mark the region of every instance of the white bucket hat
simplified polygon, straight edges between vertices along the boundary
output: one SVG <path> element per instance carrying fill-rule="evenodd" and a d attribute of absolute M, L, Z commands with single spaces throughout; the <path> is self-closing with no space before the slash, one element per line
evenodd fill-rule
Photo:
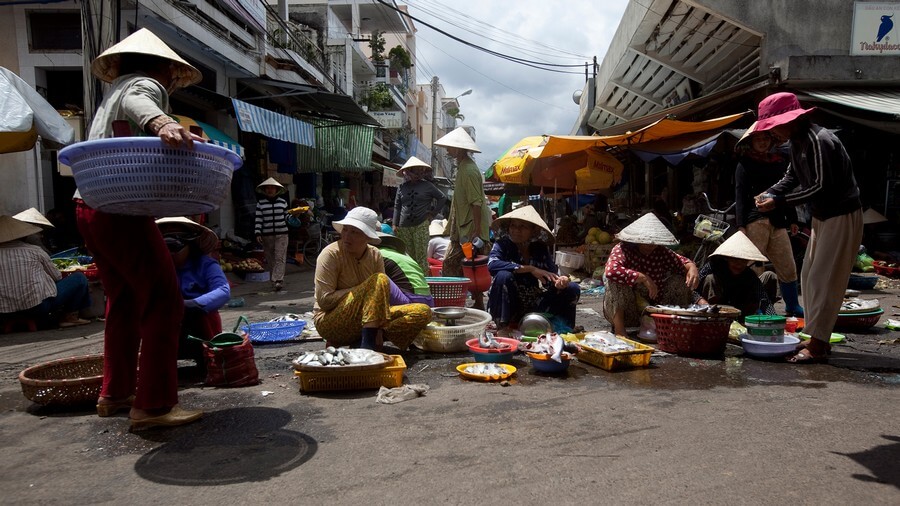
<path fill-rule="evenodd" d="M 432 168 L 431 166 L 420 159 L 412 155 L 407 161 L 397 172 L 401 175 L 408 169 L 413 168 L 423 168 L 431 170 Z"/>
<path fill-rule="evenodd" d="M 523 221 L 536 225 L 552 236 L 552 233 L 550 229 L 533 206 L 529 205 L 525 205 L 499 217 L 492 223 L 492 227 L 497 228 L 508 221 L 513 219 L 517 219 Z"/>
<path fill-rule="evenodd" d="M 456 129 L 438 139 L 434 144 L 438 146 L 447 147 L 455 147 L 474 152 L 480 153 L 481 151 L 463 127 L 457 127 Z"/>
<path fill-rule="evenodd" d="M 42 229 L 34 225 L 21 221 L 9 216 L 4 215 L 0 217 L 0 243 L 10 242 L 19 239 L 41 232 Z"/>
<path fill-rule="evenodd" d="M 17 220 L 43 227 L 55 228 L 53 224 L 42 214 L 35 208 L 33 207 L 12 216 Z"/>
<path fill-rule="evenodd" d="M 198 234 L 196 241 L 199 248 L 205 254 L 212 252 L 217 248 L 219 239 L 213 231 L 208 228 L 185 217 L 170 217 L 156 220 L 156 224 L 164 235 L 168 232 L 173 230 L 181 230 L 193 233 Z"/>
<path fill-rule="evenodd" d="M 283 185 L 274 178 L 271 177 L 256 186 L 256 190 L 261 192 L 265 186 L 274 186 L 279 188 L 278 194 L 280 195 L 286 191 Z"/>
<path fill-rule="evenodd" d="M 430 222 L 429 227 L 429 236 L 442 236 L 446 235 L 446 227 L 448 220 L 444 219 L 439 220 L 435 219 Z"/>
<path fill-rule="evenodd" d="M 91 63 L 91 72 L 102 81 L 111 82 L 120 76 L 120 66 L 123 55 L 128 54 L 140 54 L 156 56 L 170 60 L 178 65 L 173 69 L 172 83 L 175 87 L 182 88 L 198 83 L 202 80 L 202 75 L 199 70 L 184 60 L 160 39 L 146 28 L 142 28 L 106 50 Z"/>
<path fill-rule="evenodd" d="M 769 261 L 743 232 L 738 231 L 722 243 L 709 257 L 718 256 L 728 257 L 752 261 L 760 261 L 764 262 Z"/>
<path fill-rule="evenodd" d="M 888 220 L 886 217 L 872 208 L 870 208 L 863 213 L 863 224 L 866 225 L 887 222 Z"/>
<path fill-rule="evenodd" d="M 377 213 L 374 210 L 364 207 L 357 206 L 349 211 L 343 220 L 338 221 L 331 223 L 340 234 L 344 225 L 348 225 L 358 229 L 371 239 L 369 243 L 376 244 L 380 244 L 380 239 L 378 232 L 379 230 Z"/>
<path fill-rule="evenodd" d="M 620 231 L 616 236 L 620 241 L 638 244 L 649 244 L 665 246 L 673 246 L 679 244 L 678 240 L 664 224 L 652 213 L 647 213 L 630 224 Z"/>

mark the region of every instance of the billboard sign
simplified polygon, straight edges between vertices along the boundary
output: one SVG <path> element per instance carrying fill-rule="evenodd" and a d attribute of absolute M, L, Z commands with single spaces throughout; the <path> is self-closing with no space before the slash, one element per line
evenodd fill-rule
<path fill-rule="evenodd" d="M 850 55 L 885 56 L 900 55 L 900 18 L 894 21 L 894 13 L 900 13 L 900 3 L 894 2 L 855 2 L 854 7 L 850 51 Z"/>

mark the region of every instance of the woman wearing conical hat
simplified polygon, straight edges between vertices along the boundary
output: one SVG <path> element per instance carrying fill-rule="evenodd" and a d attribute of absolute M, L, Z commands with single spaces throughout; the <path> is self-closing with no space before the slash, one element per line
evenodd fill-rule
<path fill-rule="evenodd" d="M 558 268 L 546 242 L 540 240 L 542 232 L 552 238 L 551 230 L 533 207 L 529 205 L 519 208 L 496 219 L 492 225 L 495 229 L 504 228 L 509 232 L 495 242 L 489 256 L 488 269 L 492 277 L 488 303 L 488 309 L 500 332 L 504 332 L 509 325 L 518 323 L 522 316 L 531 312 L 548 312 L 558 316 L 570 329 L 575 327 L 576 305 L 580 296 L 580 287 L 566 276 L 558 276 Z"/>
<path fill-rule="evenodd" d="M 691 260 L 676 253 L 667 247 L 677 245 L 678 241 L 665 225 L 652 213 L 647 213 L 620 231 L 616 236 L 621 242 L 613 247 L 605 267 L 606 289 L 604 300 L 604 315 L 611 324 L 616 335 L 625 335 L 626 327 L 638 327 L 643 309 L 650 304 L 688 306 L 692 300 L 692 292 L 698 285 L 698 268 Z"/>
<path fill-rule="evenodd" d="M 477 153 L 481 151 L 463 127 L 459 127 L 435 141 L 435 145 L 445 147 L 449 155 L 456 160 L 458 164 L 453 197 L 451 202 L 447 228 L 451 240 L 443 265 L 443 276 L 461 277 L 463 273 L 462 264 L 464 257 L 461 245 L 467 241 L 476 244 L 489 241 L 490 211 L 489 206 L 484 194 L 484 180 L 483 175 L 472 158 L 472 153 Z M 484 310 L 483 294 L 477 291 L 472 294 L 475 308 Z"/>
<path fill-rule="evenodd" d="M 431 166 L 419 159 L 412 156 L 397 173 L 405 179 L 403 183 L 398 187 L 395 200 L 392 224 L 394 230 L 394 234 L 406 243 L 407 253 L 421 265 L 424 272 L 428 272 L 427 251 L 429 238 L 428 229 L 430 222 L 443 209 L 447 196 L 428 179 L 432 172 Z"/>
<path fill-rule="evenodd" d="M 789 149 L 785 146 L 776 146 L 771 137 L 763 132 L 754 132 L 755 123 L 747 131 L 738 142 L 735 149 L 740 157 L 735 173 L 735 213 L 738 227 L 772 263 L 780 285 L 785 304 L 785 312 L 790 316 L 803 316 L 803 309 L 799 302 L 798 275 L 789 234 L 796 235 L 799 229 L 796 207 L 788 206 L 763 212 L 756 208 L 755 197 L 780 180 L 788 166 Z"/>
<path fill-rule="evenodd" d="M 723 242 L 709 257 L 709 261 L 700 269 L 700 283 L 695 298 L 699 304 L 718 304 L 732 306 L 742 311 L 741 320 L 746 316 L 760 313 L 774 315 L 775 311 L 772 303 L 777 292 L 777 278 L 774 272 L 765 271 L 758 275 L 750 266 L 755 262 L 764 262 L 768 260 L 743 232 L 739 231 Z"/>
<path fill-rule="evenodd" d="M 182 425 L 199 419 L 203 412 L 183 409 L 178 406 L 177 358 L 179 333 L 184 308 L 173 261 L 153 217 L 116 215 L 95 210 L 79 199 L 76 210 L 78 228 L 99 269 L 105 293 L 108 299 L 104 345 L 104 377 L 97 408 L 98 416 L 110 416 L 120 411 L 129 411 L 132 431 L 154 427 Z M 201 73 L 185 61 L 149 30 L 141 29 L 105 51 L 91 63 L 92 74 L 110 84 L 90 126 L 89 135 L 90 140 L 112 137 L 114 126 L 125 125 L 130 134 L 158 136 L 167 145 L 192 147 L 199 137 L 192 135 L 167 115 L 170 91 L 200 82 Z"/>
<path fill-rule="evenodd" d="M 282 290 L 289 238 L 288 234 L 287 213 L 288 207 L 287 200 L 280 196 L 288 191 L 274 178 L 270 177 L 258 185 L 256 189 L 261 195 L 256 204 L 254 233 L 258 243 L 263 246 L 266 262 L 266 266 L 270 273 L 270 281 L 275 292 Z"/>

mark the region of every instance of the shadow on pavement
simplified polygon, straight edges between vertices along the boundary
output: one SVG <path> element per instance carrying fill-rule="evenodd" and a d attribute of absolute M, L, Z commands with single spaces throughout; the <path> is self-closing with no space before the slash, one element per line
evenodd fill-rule
<path fill-rule="evenodd" d="M 846 454 L 835 452 L 836 454 L 846 456 L 870 470 L 871 475 L 859 474 L 854 474 L 853 477 L 862 481 L 888 484 L 900 489 L 900 437 L 886 435 L 882 435 L 883 438 L 894 443 L 878 446 L 861 452 Z"/>
<path fill-rule="evenodd" d="M 220 410 L 205 414 L 201 421 L 175 430 L 153 429 L 136 433 L 146 439 L 165 443 L 144 455 L 135 464 L 135 470 L 139 476 L 156 483 L 187 486 L 208 486 L 268 480 L 298 467 L 311 459 L 317 451 L 317 442 L 307 434 L 281 428 L 292 420 L 289 412 L 279 409 L 256 407 Z"/>

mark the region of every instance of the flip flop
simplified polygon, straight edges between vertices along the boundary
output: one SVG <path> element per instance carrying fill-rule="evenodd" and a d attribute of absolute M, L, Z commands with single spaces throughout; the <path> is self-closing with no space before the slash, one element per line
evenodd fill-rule
<path fill-rule="evenodd" d="M 787 357 L 787 362 L 795 364 L 824 364 L 828 362 L 827 355 L 819 356 L 813 356 L 807 348 L 802 348 L 794 355 L 788 358 Z"/>

